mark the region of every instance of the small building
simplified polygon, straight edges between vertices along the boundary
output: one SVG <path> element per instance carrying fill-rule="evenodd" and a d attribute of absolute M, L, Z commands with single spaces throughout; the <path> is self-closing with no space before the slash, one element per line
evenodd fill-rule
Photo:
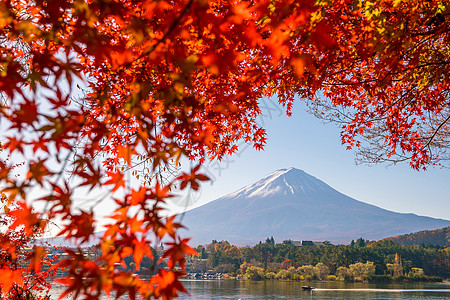
<path fill-rule="evenodd" d="M 303 241 L 290 241 L 290 245 L 291 244 L 298 247 L 309 246 L 321 246 L 328 245 L 332 244 L 328 241 L 319 242 L 313 241 L 301 240 Z"/>

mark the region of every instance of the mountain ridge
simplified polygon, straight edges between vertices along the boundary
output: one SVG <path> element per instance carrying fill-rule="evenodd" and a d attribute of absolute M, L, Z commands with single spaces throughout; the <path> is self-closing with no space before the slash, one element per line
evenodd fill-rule
<path fill-rule="evenodd" d="M 392 237 L 385 238 L 384 240 L 390 240 L 402 245 L 415 246 L 422 244 L 429 245 L 433 245 L 446 247 L 450 247 L 450 227 L 446 227 L 433 230 L 425 230 Z"/>
<path fill-rule="evenodd" d="M 422 230 L 441 228 L 450 225 L 450 221 L 446 220 L 394 212 L 366 203 L 356 200 L 337 191 L 324 182 L 296 168 L 276 170 L 261 179 L 238 190 L 185 213 L 182 223 L 190 229 L 187 235 L 193 236 L 193 242 L 206 243 L 214 239 L 218 240 L 227 239 L 231 242 L 241 244 L 257 242 L 273 235 L 276 239 L 320 239 L 329 240 L 336 243 L 346 243 L 353 239 L 361 237 L 368 239 L 380 239 L 391 236 Z"/>

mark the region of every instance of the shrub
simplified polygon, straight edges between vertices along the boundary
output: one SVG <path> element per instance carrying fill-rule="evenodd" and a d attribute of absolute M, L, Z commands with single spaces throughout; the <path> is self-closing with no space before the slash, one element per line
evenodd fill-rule
<path fill-rule="evenodd" d="M 275 279 L 275 278 L 277 274 L 273 272 L 268 272 L 265 274 L 265 278 L 268 279 Z"/>
<path fill-rule="evenodd" d="M 422 268 L 415 268 L 413 267 L 408 274 L 409 277 L 413 277 L 417 275 L 418 276 L 423 276 L 424 274 L 424 272 Z"/>
<path fill-rule="evenodd" d="M 292 278 L 294 280 L 298 281 L 303 279 L 304 278 L 300 275 L 295 273 Z"/>
<path fill-rule="evenodd" d="M 274 278 L 279 279 L 287 279 L 287 271 L 285 270 L 280 270 L 276 275 L 276 277 Z"/>
<path fill-rule="evenodd" d="M 262 268 L 251 266 L 250 266 L 246 269 L 245 276 L 246 278 L 252 280 L 261 280 L 265 278 L 264 270 Z"/>
<path fill-rule="evenodd" d="M 314 268 L 314 274 L 317 278 L 317 279 L 321 280 L 325 280 L 327 276 L 330 272 L 328 267 L 322 263 L 318 263 Z"/>
<path fill-rule="evenodd" d="M 326 278 L 327 281 L 336 281 L 337 279 L 338 278 L 334 275 L 328 275 Z"/>

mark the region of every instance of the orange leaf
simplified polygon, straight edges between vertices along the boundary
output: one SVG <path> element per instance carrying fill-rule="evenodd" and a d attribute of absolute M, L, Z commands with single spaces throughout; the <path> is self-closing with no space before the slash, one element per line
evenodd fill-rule
<path fill-rule="evenodd" d="M 134 250 L 133 257 L 136 264 L 136 269 L 139 270 L 140 268 L 140 264 L 145 254 L 146 255 L 151 259 L 154 258 L 150 247 L 145 240 L 137 241 L 136 239 L 134 242 L 133 240 L 134 246 Z"/>
<path fill-rule="evenodd" d="M 298 75 L 296 76 L 302 77 L 304 73 L 305 63 L 304 65 L 304 60 L 301 58 L 294 58 L 296 59 L 292 59 L 291 64 L 293 66 L 294 72 Z"/>
<path fill-rule="evenodd" d="M 8 267 L 4 267 L 6 268 L 0 269 L 0 281 L 2 289 L 3 295 L 7 295 L 14 284 L 23 285 L 24 283 L 22 275 L 22 270 L 12 270 Z"/>

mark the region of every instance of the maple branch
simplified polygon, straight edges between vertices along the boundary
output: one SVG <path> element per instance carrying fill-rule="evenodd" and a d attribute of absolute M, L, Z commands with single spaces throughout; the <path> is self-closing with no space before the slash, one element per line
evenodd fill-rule
<path fill-rule="evenodd" d="M 450 32 L 450 29 L 446 28 L 436 28 L 433 30 L 432 30 L 425 32 L 413 32 L 409 30 L 408 25 L 406 28 L 408 33 L 412 36 L 421 36 L 438 35 Z"/>
<path fill-rule="evenodd" d="M 351 70 L 352 70 L 356 63 L 360 62 L 361 60 L 360 58 L 356 58 L 349 67 L 342 69 L 341 69 L 338 71 L 334 72 L 330 74 L 328 74 L 328 77 L 333 77 L 339 74 L 345 73 L 346 71 Z M 338 63 L 334 62 L 333 63 L 329 65 L 333 65 Z"/>
<path fill-rule="evenodd" d="M 450 115 L 446 117 L 444 121 L 440 123 L 440 124 L 433 133 L 431 137 L 428 140 L 428 141 L 423 148 L 428 147 L 431 143 L 431 142 L 435 137 L 444 124 L 446 124 L 450 119 Z"/>
<path fill-rule="evenodd" d="M 60 170 L 56 173 L 52 174 L 57 176 L 55 181 L 54 182 L 56 183 L 60 181 L 63 175 L 64 171 L 66 171 L 66 167 L 69 161 L 70 161 L 70 156 L 75 152 L 71 151 L 68 151 L 68 152 L 64 159 L 63 158 L 63 163 Z M 46 203 L 43 210 L 46 212 L 48 212 L 48 207 L 53 199 L 54 197 L 54 193 L 52 193 Z M 77 137 L 76 139 L 77 141 L 81 133 L 80 130 L 77 134 Z M 84 119 L 81 124 L 81 128 L 84 125 L 85 121 Z"/>

